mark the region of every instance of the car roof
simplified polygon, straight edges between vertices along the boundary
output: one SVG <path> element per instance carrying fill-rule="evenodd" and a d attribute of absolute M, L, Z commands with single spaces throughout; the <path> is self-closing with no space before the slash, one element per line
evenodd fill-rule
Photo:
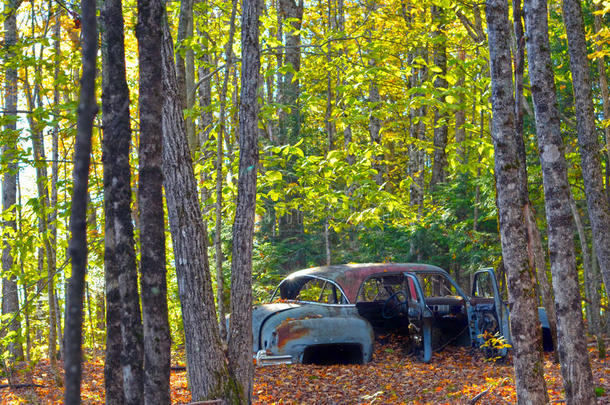
<path fill-rule="evenodd" d="M 348 264 L 325 266 L 310 268 L 296 271 L 285 278 L 290 279 L 298 277 L 313 277 L 331 280 L 340 286 L 349 302 L 355 302 L 358 291 L 362 283 L 370 276 L 381 273 L 400 273 L 404 272 L 423 273 L 440 273 L 448 276 L 447 272 L 436 266 L 427 264 L 411 263 L 361 263 L 357 264 Z"/>

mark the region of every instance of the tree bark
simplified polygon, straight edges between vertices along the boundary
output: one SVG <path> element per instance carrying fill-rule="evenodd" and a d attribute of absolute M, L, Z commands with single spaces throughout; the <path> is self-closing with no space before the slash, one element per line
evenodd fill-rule
<path fill-rule="evenodd" d="M 463 108 L 459 108 L 455 113 L 455 141 L 457 145 L 457 152 L 460 163 L 465 164 L 467 163 L 467 151 L 464 143 L 466 139 L 466 130 L 465 126 L 466 122 L 466 110 Z M 456 85 L 459 89 L 460 99 L 460 104 L 465 103 L 466 99 L 464 90 L 463 90 L 465 83 L 465 71 L 459 68 L 458 75 L 458 79 Z M 458 51 L 458 59 L 463 63 L 466 57 L 465 49 L 461 48 Z"/>
<path fill-rule="evenodd" d="M 193 0 L 181 0 L 180 5 L 179 21 L 176 42 L 177 42 L 176 63 L 176 72 L 179 89 L 183 105 L 185 109 L 192 109 L 194 102 L 193 92 L 194 72 L 194 57 L 192 48 L 189 46 L 183 48 L 183 42 L 188 38 L 193 36 Z M 187 134 L 187 138 L 189 141 L 189 147 L 192 154 L 198 149 L 199 143 L 195 134 L 194 122 L 192 118 L 188 117 L 185 119 Z"/>
<path fill-rule="evenodd" d="M 608 77 L 606 72 L 605 57 L 601 54 L 597 59 L 597 67 L 603 110 L 603 116 L 604 120 L 610 120 L 610 97 L 608 83 Z M 604 130 L 606 145 L 607 162 L 610 162 L 610 125 L 605 125 Z M 598 14 L 594 14 L 594 27 L 597 34 L 601 33 L 602 27 L 602 17 Z M 610 179 L 610 164 L 606 163 L 606 177 L 607 181 L 606 186 L 606 192 L 610 200 L 610 187 L 608 184 L 608 179 Z M 602 47 L 599 42 L 596 42 L 596 51 L 602 53 Z M 596 7 L 597 11 L 599 11 L 603 9 L 601 1 Z"/>
<path fill-rule="evenodd" d="M 39 230 L 43 243 L 43 247 L 39 249 L 39 272 L 44 271 L 44 262 L 46 257 L 47 270 L 47 299 L 49 307 L 49 321 L 48 328 L 49 332 L 48 345 L 48 353 L 51 367 L 54 371 L 56 367 L 57 346 L 56 321 L 54 307 L 54 275 L 56 270 L 55 259 L 55 252 L 51 245 L 49 237 L 48 227 L 50 216 L 48 212 L 48 208 L 50 204 L 48 188 L 46 186 L 47 182 L 46 159 L 43 138 L 44 125 L 37 121 L 32 114 L 28 114 L 28 120 L 32 137 L 32 148 L 36 171 L 36 182 L 39 202 L 40 206 L 39 221 Z M 30 90 L 30 86 L 27 80 L 27 75 L 25 82 L 28 101 L 28 108 L 31 112 L 37 108 L 42 109 L 42 102 L 40 98 L 40 72 L 37 68 L 35 90 L 34 95 Z"/>
<path fill-rule="evenodd" d="M 165 254 L 165 238 L 162 189 L 163 183 L 163 131 L 162 127 L 163 97 L 163 83 L 160 79 L 163 75 L 162 52 L 164 4 L 159 0 L 138 0 L 138 24 L 136 28 L 139 52 L 140 91 L 139 95 L 140 111 L 140 135 L 138 204 L 140 212 L 141 268 L 141 280 L 144 344 L 144 404 L 170 404 L 170 337 L 167 308 Z"/>
<path fill-rule="evenodd" d="M 431 10 L 432 22 L 434 26 L 433 37 L 433 61 L 435 66 L 441 70 L 437 73 L 434 81 L 434 85 L 437 95 L 436 97 L 438 104 L 443 105 L 447 86 L 447 81 L 445 77 L 447 73 L 447 63 L 446 38 L 443 32 L 446 24 L 446 20 L 445 11 L 437 5 L 433 5 Z M 434 108 L 434 137 L 433 141 L 434 149 L 432 173 L 430 183 L 431 190 L 438 184 L 443 183 L 446 179 L 446 175 L 445 171 L 447 164 L 446 148 L 448 139 L 447 114 L 441 111 L 440 107 Z"/>
<path fill-rule="evenodd" d="M 53 57 L 55 65 L 54 70 L 53 101 L 53 113 L 56 123 L 53 128 L 52 133 L 52 156 L 51 179 L 51 190 L 50 203 L 51 211 L 49 215 L 50 242 L 55 260 L 57 262 L 57 212 L 58 192 L 57 188 L 59 173 L 59 123 L 60 119 L 59 106 L 59 91 L 60 61 L 61 51 L 60 47 L 61 35 L 61 22 L 62 10 L 59 2 L 56 11 L 56 19 L 54 27 L 54 53 Z M 54 277 L 49 277 L 49 286 L 53 288 L 53 306 L 54 316 L 56 320 L 57 335 L 59 338 L 59 347 L 60 357 L 63 357 L 63 341 L 61 331 L 61 322 L 58 309 L 58 302 L 54 286 Z"/>
<path fill-rule="evenodd" d="M 292 67 L 295 73 L 300 72 L 301 54 L 301 36 L 300 31 L 302 22 L 304 7 L 303 0 L 278 0 L 279 4 L 279 11 L 282 15 L 283 19 L 293 19 L 290 23 L 291 29 L 285 33 L 285 55 L 284 62 Z M 290 143 L 294 143 L 299 140 L 300 134 L 300 106 L 298 103 L 298 99 L 300 92 L 299 80 L 294 80 L 294 73 L 290 70 L 285 73 L 283 78 L 281 90 L 281 103 L 290 107 L 290 113 L 285 116 L 285 119 L 280 119 L 280 144 Z"/>
<path fill-rule="evenodd" d="M 590 69 L 581 5 L 578 0 L 563 0 L 563 17 L 567 35 L 574 96 L 574 105 L 577 122 L 578 141 L 581 158 L 583 179 L 594 244 L 597 254 L 599 264 L 606 288 L 606 292 L 610 297 L 610 201 L 604 191 L 602 170 L 600 159 L 600 147 L 596 130 L 595 117 L 591 87 Z"/>
<path fill-rule="evenodd" d="M 510 322 L 514 351 L 514 366 L 518 404 L 539 404 L 548 403 L 540 346 L 531 343 L 540 341 L 540 330 L 538 325 L 536 296 L 531 294 L 534 288 L 534 271 L 528 259 L 526 220 L 524 213 L 525 202 L 520 188 L 522 172 L 520 166 L 526 164 L 520 159 L 517 149 L 514 110 L 514 99 L 512 93 L 512 74 L 509 43 L 510 29 L 508 18 L 508 4 L 502 0 L 488 0 L 486 4 L 490 57 L 490 67 L 492 82 L 492 136 L 495 153 L 495 170 L 503 261 L 508 281 L 509 305 L 511 313 Z"/>
<path fill-rule="evenodd" d="M 234 380 L 230 376 L 226 358 L 222 349 L 215 309 L 207 251 L 207 238 L 199 205 L 197 188 L 187 141 L 181 102 L 179 97 L 173 58 L 173 49 L 171 36 L 168 26 L 164 23 L 162 54 L 163 66 L 163 167 L 164 183 L 170 228 L 174 250 L 178 287 L 184 325 L 189 382 L 193 401 L 222 398 L 228 401 L 236 400 Z"/>
<path fill-rule="evenodd" d="M 520 161 L 524 163 L 520 167 L 521 176 L 520 189 L 526 205 L 525 215 L 526 219 L 528 240 L 528 253 L 530 257 L 530 265 L 536 269 L 536 278 L 538 282 L 542 303 L 547 313 L 553 346 L 557 349 L 557 331 L 556 316 L 552 288 L 549 282 L 546 269 L 546 257 L 529 194 L 528 185 L 527 163 L 524 138 L 523 105 L 524 98 L 523 93 L 523 83 L 525 60 L 525 40 L 522 19 L 522 9 L 520 0 L 513 0 L 513 24 L 516 41 L 515 59 L 515 93 L 514 97 L 515 103 L 515 114 L 516 140 Z"/>
<path fill-rule="evenodd" d="M 594 271 L 592 258 L 590 254 L 585 231 L 577 205 L 571 195 L 570 205 L 575 224 L 578 234 L 581 248 L 583 267 L 585 290 L 586 303 L 585 307 L 587 316 L 589 332 L 593 335 L 600 333 L 600 296 L 594 282 Z"/>
<path fill-rule="evenodd" d="M 548 241 L 558 324 L 558 349 L 567 403 L 572 404 L 595 404 L 591 370 L 586 349 L 581 303 L 572 236 L 574 232 L 574 225 L 570 210 L 570 189 L 567 177 L 567 169 L 558 113 L 548 34 L 547 5 L 546 0 L 525 0 L 525 20 L 530 77 L 540 158 L 542 170 L 548 233 Z"/>
<path fill-rule="evenodd" d="M 82 38 L 82 69 L 80 97 L 78 106 L 77 133 L 74 149 L 74 159 L 72 209 L 70 219 L 70 227 L 71 239 L 69 243 L 68 251 L 72 264 L 72 275 L 68 283 L 68 288 L 66 293 L 65 358 L 64 362 L 65 380 L 64 402 L 68 405 L 80 404 L 80 395 L 82 368 L 82 329 L 84 286 L 84 282 L 87 266 L 87 233 L 86 225 L 87 197 L 89 170 L 91 155 L 91 141 L 94 117 L 97 111 L 95 92 L 97 37 L 96 4 L 94 0 L 82 0 L 81 4 Z"/>
<path fill-rule="evenodd" d="M 220 100 L 220 117 L 219 126 L 216 143 L 217 148 L 216 159 L 216 176 L 215 235 L 214 239 L 217 289 L 217 301 L 219 317 L 219 330 L 221 338 L 225 341 L 227 332 L 225 322 L 224 289 L 223 263 L 222 240 L 222 210 L 223 204 L 222 197 L 223 175 L 222 176 L 224 158 L 223 147 L 223 140 L 226 129 L 226 98 L 233 59 L 233 46 L 236 22 L 237 1 L 233 0 L 232 5 L 230 21 L 229 36 L 225 49 L 225 55 L 226 65 L 221 92 L 219 96 Z"/>
<path fill-rule="evenodd" d="M 242 42 L 242 56 L 241 89 L 239 119 L 239 141 L 240 151 L 238 189 L 235 219 L 233 227 L 233 248 L 231 296 L 231 314 L 229 336 L 229 365 L 235 376 L 238 385 L 242 403 L 251 403 L 253 378 L 252 347 L 252 258 L 254 223 L 256 200 L 256 183 L 258 168 L 258 85 L 260 66 L 259 26 L 260 4 L 259 0 L 244 0 L 243 5 L 242 28 L 241 34 Z"/>
<path fill-rule="evenodd" d="M 143 402 L 143 332 L 137 281 L 137 269 L 131 207 L 131 179 L 130 156 L 131 134 L 129 104 L 129 91 L 126 79 L 123 12 L 121 0 L 109 0 L 104 3 L 102 16 L 104 27 L 102 34 L 103 48 L 102 101 L 103 141 L 102 161 L 104 168 L 105 250 L 105 289 L 108 303 L 105 370 L 106 404 L 120 403 L 138 404 Z"/>
<path fill-rule="evenodd" d="M 3 222 L 3 233 L 7 234 L 16 231 L 15 211 L 14 207 L 17 193 L 17 104 L 18 100 L 17 67 L 6 66 L 4 89 L 5 115 L 10 118 L 4 128 L 7 132 L 7 141 L 2 147 L 2 161 L 7 162 L 5 171 L 2 180 L 2 211 L 9 214 Z M 9 237 L 5 237 L 2 249 L 2 315 L 11 314 L 9 330 L 19 334 L 21 327 L 18 315 L 19 309 L 19 303 L 18 288 L 14 268 L 14 258 L 11 252 L 11 247 L 8 241 Z M 11 60 L 15 58 L 16 54 L 13 48 L 17 43 L 17 24 L 16 15 L 19 2 L 14 0 L 5 4 L 4 37 L 4 46 L 6 54 L 6 60 Z M 13 341 L 8 345 L 11 360 L 15 361 L 23 358 L 23 349 L 20 343 Z"/>

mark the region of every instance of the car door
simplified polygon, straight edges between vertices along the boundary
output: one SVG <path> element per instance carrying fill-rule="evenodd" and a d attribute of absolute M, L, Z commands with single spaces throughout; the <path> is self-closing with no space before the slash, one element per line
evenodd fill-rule
<path fill-rule="evenodd" d="M 413 346 L 413 350 L 418 358 L 422 361 L 427 363 L 431 360 L 432 352 L 432 330 L 434 315 L 425 303 L 423 291 L 418 279 L 413 273 L 405 273 L 405 279 L 407 286 L 407 303 L 409 323 L 409 335 Z"/>
<path fill-rule="evenodd" d="M 485 341 L 486 332 L 493 335 L 497 333 L 503 336 L 506 342 L 510 344 L 510 337 L 508 309 L 501 296 L 494 270 L 491 268 L 486 268 L 475 272 L 472 287 L 472 296 L 470 301 L 472 306 L 473 322 L 473 336 L 477 346 L 481 346 Z M 507 349 L 503 348 L 497 353 L 501 356 L 506 355 Z"/>

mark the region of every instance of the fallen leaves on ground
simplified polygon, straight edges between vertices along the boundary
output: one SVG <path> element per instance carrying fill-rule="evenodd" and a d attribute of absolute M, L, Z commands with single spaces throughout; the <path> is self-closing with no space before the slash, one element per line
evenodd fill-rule
<path fill-rule="evenodd" d="M 305 365 L 281 365 L 256 368 L 252 401 L 258 404 L 465 404 L 477 395 L 488 390 L 476 404 L 512 404 L 516 402 L 512 365 L 487 362 L 477 351 L 466 348 L 447 348 L 439 353 L 435 353 L 429 365 L 419 362 L 406 353 L 400 339 L 394 338 L 383 344 L 378 344 L 371 362 L 364 365 L 335 365 L 327 366 Z M 14 382 L 44 385 L 44 388 L 0 389 L 0 404 L 37 404 L 62 403 L 63 388 L 55 383 L 48 361 L 42 361 Z M 104 402 L 103 377 L 103 358 L 98 356 L 90 359 L 83 365 L 83 404 L 99 404 Z M 605 393 L 599 398 L 600 404 L 610 404 L 610 355 L 604 362 L 597 359 L 591 348 L 591 360 L 595 386 Z M 544 362 L 547 387 L 551 403 L 561 402 L 564 398 L 559 366 L 553 362 L 552 354 L 546 353 Z M 173 370 L 171 375 L 172 403 L 184 404 L 190 401 L 185 370 Z M 1 384 L 7 384 L 6 378 Z"/>

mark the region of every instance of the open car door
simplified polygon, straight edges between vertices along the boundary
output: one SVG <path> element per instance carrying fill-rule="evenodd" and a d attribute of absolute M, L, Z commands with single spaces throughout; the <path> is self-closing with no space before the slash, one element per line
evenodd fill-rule
<path fill-rule="evenodd" d="M 471 331 L 473 340 L 479 347 L 485 343 L 485 336 L 494 335 L 498 333 L 503 336 L 507 343 L 511 344 L 510 334 L 508 309 L 501 296 L 494 270 L 491 268 L 486 268 L 475 272 L 473 280 L 471 304 L 472 304 L 472 320 L 474 325 L 471 325 Z M 507 348 L 498 349 L 498 356 L 505 356 L 507 352 Z"/>
<path fill-rule="evenodd" d="M 432 352 L 432 330 L 434 315 L 425 303 L 423 291 L 418 279 L 414 274 L 408 273 L 404 273 L 406 278 L 407 288 L 407 307 L 409 322 L 409 334 L 413 350 L 418 358 L 422 361 L 427 363 L 431 360 Z"/>

